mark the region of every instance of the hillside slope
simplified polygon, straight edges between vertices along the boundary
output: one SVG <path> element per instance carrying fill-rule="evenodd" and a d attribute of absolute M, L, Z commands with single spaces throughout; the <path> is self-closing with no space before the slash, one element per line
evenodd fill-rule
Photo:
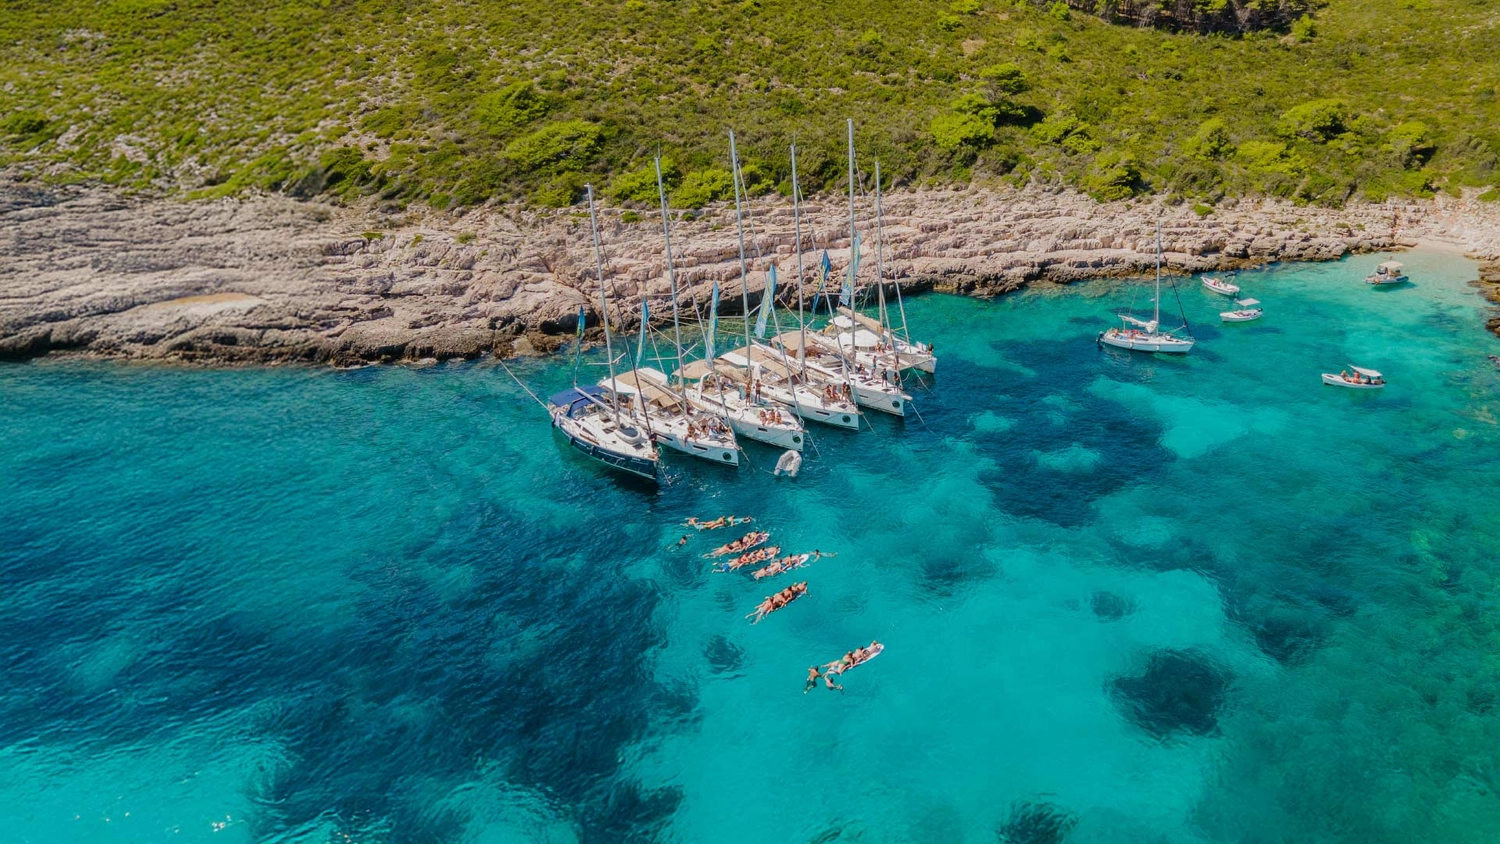
<path fill-rule="evenodd" d="M 364 0 L 11 0 L 0 12 L 0 164 L 65 180 L 84 178 L 199 195 L 233 194 L 256 188 L 305 196 L 375 196 L 395 206 L 418 200 L 440 208 L 519 198 L 556 206 L 575 201 L 586 178 L 623 200 L 654 200 L 648 159 L 663 151 L 677 205 L 699 206 L 728 192 L 726 129 L 738 130 L 753 191 L 786 190 L 788 142 L 797 139 L 807 191 L 841 183 L 843 118 L 855 117 L 864 167 L 877 155 L 891 183 L 941 183 L 981 178 L 1072 183 L 1106 200 L 1152 190 L 1210 204 L 1224 194 L 1262 193 L 1328 204 L 1479 186 L 1493 198 L 1499 175 L 1500 0 L 1331 0 L 1308 17 L 1266 16 L 1273 30 L 1203 35 L 1110 23 L 1083 8 L 1120 20 L 1142 3 L 1040 3 L 993 0 L 662 0 L 514 2 Z M 1225 7 L 1225 0 L 1195 0 L 1183 9 Z"/>

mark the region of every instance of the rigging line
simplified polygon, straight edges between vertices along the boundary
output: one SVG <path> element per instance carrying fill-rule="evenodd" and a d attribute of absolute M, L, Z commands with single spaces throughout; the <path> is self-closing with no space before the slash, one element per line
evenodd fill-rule
<path fill-rule="evenodd" d="M 503 360 L 497 358 L 496 361 L 530 397 L 545 409 L 548 409 L 546 404 L 535 395 L 510 369 Z"/>

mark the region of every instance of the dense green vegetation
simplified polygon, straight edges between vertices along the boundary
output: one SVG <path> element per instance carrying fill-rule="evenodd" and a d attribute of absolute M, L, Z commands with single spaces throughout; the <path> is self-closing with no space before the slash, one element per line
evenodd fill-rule
<path fill-rule="evenodd" d="M 1076 184 L 1105 199 L 1154 190 L 1209 206 L 1224 194 L 1263 193 L 1322 203 L 1478 187 L 1494 198 L 1500 181 L 1499 0 L 1144 0 L 797 0 L 512 0 L 503 4 L 464 0 L 9 0 L 0 10 L 0 161 L 50 175 L 216 196 L 251 189 L 453 207 L 522 197 L 553 206 L 575 201 L 587 179 L 618 199 L 651 202 L 656 193 L 649 158 L 663 151 L 675 203 L 696 207 L 730 192 L 725 130 L 736 128 L 754 191 L 787 190 L 787 143 L 797 139 L 806 191 L 836 187 L 842 177 L 843 119 L 854 116 L 864 163 L 876 155 L 895 184 L 997 179 Z"/>

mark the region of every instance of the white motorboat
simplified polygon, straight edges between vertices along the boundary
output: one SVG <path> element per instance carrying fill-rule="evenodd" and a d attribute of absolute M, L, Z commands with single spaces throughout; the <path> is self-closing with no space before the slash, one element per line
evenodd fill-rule
<path fill-rule="evenodd" d="M 716 463 L 735 466 L 739 465 L 739 450 L 733 430 L 724 420 L 714 413 L 694 407 L 685 398 L 668 387 L 666 375 L 651 368 L 642 368 L 601 381 L 600 385 L 620 396 L 629 397 L 628 407 L 638 427 L 642 427 L 661 444 L 680 452 Z"/>
<path fill-rule="evenodd" d="M 1348 371 L 1344 371 L 1338 374 L 1326 373 L 1321 374 L 1323 384 L 1351 389 L 1384 389 L 1386 382 L 1381 373 L 1372 369 L 1355 366 L 1351 364 Z"/>
<path fill-rule="evenodd" d="M 800 453 L 795 451 L 786 451 L 778 460 L 773 475 L 778 476 L 784 476 L 795 478 L 799 472 L 802 464 L 802 457 Z"/>
<path fill-rule="evenodd" d="M 1406 284 L 1409 280 L 1402 263 L 1394 261 L 1387 261 L 1377 266 L 1376 270 L 1365 278 L 1366 283 L 1375 286 Z"/>
<path fill-rule="evenodd" d="M 1229 277 L 1221 279 L 1221 278 L 1209 276 L 1203 276 L 1202 281 L 1204 287 L 1214 292 L 1230 296 L 1235 296 L 1240 293 L 1241 288 L 1233 282 L 1234 275 L 1230 275 Z"/>
<path fill-rule="evenodd" d="M 1158 222 L 1155 290 L 1153 299 L 1154 307 L 1154 317 L 1148 321 L 1125 314 L 1119 315 L 1124 325 L 1100 333 L 1097 338 L 1098 344 L 1134 351 L 1157 353 L 1184 354 L 1191 351 L 1196 342 L 1190 337 L 1180 337 L 1171 331 L 1164 331 L 1160 329 L 1161 269 L 1162 252 L 1160 224 Z M 1185 313 L 1182 329 L 1186 329 Z"/>
<path fill-rule="evenodd" d="M 1235 299 L 1235 305 L 1239 307 L 1235 310 L 1220 313 L 1221 320 L 1225 322 L 1246 322 L 1261 319 L 1263 311 L 1258 300 L 1252 298 L 1242 299 Z"/>

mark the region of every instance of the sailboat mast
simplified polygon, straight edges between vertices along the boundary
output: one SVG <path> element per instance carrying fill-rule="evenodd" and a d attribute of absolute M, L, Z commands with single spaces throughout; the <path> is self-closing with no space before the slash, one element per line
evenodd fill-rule
<path fill-rule="evenodd" d="M 849 262 L 850 312 L 853 313 L 855 284 L 854 271 L 857 258 L 857 244 L 855 226 L 855 201 L 854 130 L 852 118 L 847 120 L 847 148 L 849 192 L 850 264 Z M 852 367 L 843 351 L 842 340 L 839 345 L 841 357 L 845 357 L 845 372 L 852 373 Z M 855 322 L 851 327 L 850 337 L 852 342 L 859 323 Z"/>
<path fill-rule="evenodd" d="M 729 134 L 734 181 L 736 217 L 743 307 L 746 368 L 747 377 L 751 374 L 752 352 L 748 298 L 748 280 L 744 241 L 743 214 L 741 204 L 741 192 L 740 171 L 734 134 L 731 129 Z M 747 401 L 751 398 L 747 386 Z"/>
<path fill-rule="evenodd" d="M 794 206 L 795 250 L 796 254 L 798 310 L 800 337 L 798 359 L 805 376 L 806 341 L 806 321 L 804 309 L 802 246 L 800 223 L 800 203 L 795 142 L 791 146 L 791 167 L 792 195 Z"/>
<path fill-rule="evenodd" d="M 669 215 L 662 174 L 660 156 L 654 162 L 660 201 L 666 253 L 666 263 L 672 301 L 672 312 L 677 364 L 676 376 L 679 389 L 683 388 L 682 372 L 683 368 L 682 349 L 678 295 L 670 242 Z"/>
<path fill-rule="evenodd" d="M 605 334 L 607 361 L 612 385 L 615 378 L 614 359 L 612 349 L 612 340 L 609 325 L 607 299 L 605 288 L 602 258 L 602 250 L 597 222 L 592 185 L 586 185 L 600 296 L 601 300 L 601 316 Z M 617 398 L 611 404 L 617 427 L 624 428 L 620 418 L 619 403 Z"/>
<path fill-rule="evenodd" d="M 891 350 L 895 353 L 896 372 L 900 372 L 900 355 L 894 334 L 888 323 L 889 314 L 886 305 L 883 289 L 883 214 L 879 159 L 875 163 L 875 194 L 877 218 L 876 236 L 877 240 L 877 275 L 880 288 L 880 312 L 882 332 L 891 334 Z M 905 329 L 904 308 L 902 308 L 903 332 Z M 899 304 L 899 284 L 897 287 Z"/>
<path fill-rule="evenodd" d="M 1161 270 L 1162 251 L 1161 238 L 1161 225 L 1159 220 L 1157 225 L 1156 238 L 1156 264 L 1155 297 L 1154 296 L 1155 307 L 1153 321 L 1159 328 L 1160 320 L 1160 292 Z"/>

